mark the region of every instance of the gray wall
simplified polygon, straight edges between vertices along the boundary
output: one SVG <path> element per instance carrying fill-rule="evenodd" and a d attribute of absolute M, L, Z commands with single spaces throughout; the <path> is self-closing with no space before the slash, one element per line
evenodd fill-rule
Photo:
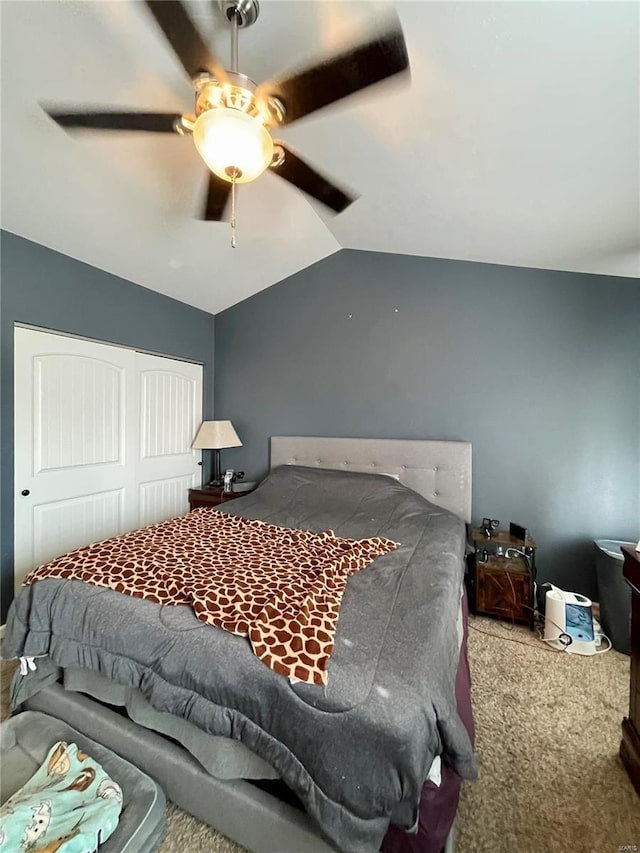
<path fill-rule="evenodd" d="M 11 234 L 3 230 L 0 248 L 0 299 L 1 319 L 0 328 L 1 386 L 0 409 L 1 451 L 0 500 L 2 624 L 13 595 L 13 505 L 14 495 L 13 434 L 13 337 L 14 323 L 24 323 L 204 363 L 205 416 L 212 417 L 213 410 L 214 316 L 206 313 Z"/>
<path fill-rule="evenodd" d="M 597 537 L 639 539 L 640 528 L 640 282 L 634 280 L 344 250 L 216 316 L 216 416 L 233 420 L 245 447 L 224 452 L 223 464 L 245 469 L 250 480 L 264 474 L 268 466 L 268 437 L 273 434 L 458 439 L 473 442 L 473 514 L 527 525 L 538 542 L 539 577 L 594 596 L 593 539 Z"/>

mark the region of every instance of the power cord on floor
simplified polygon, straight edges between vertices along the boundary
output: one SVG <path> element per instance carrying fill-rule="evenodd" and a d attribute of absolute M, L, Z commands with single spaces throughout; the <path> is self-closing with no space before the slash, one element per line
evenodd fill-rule
<path fill-rule="evenodd" d="M 481 629 L 474 625 L 469 620 L 469 627 L 475 631 L 497 639 L 515 643 L 531 647 L 536 649 L 543 650 L 543 649 L 560 652 L 564 651 L 564 649 L 559 649 L 548 645 L 543 647 L 537 643 L 532 643 L 528 641 L 517 639 Z M 612 644 L 610 638 L 602 633 L 602 638 L 606 639 L 609 644 L 607 648 L 603 649 L 597 649 L 594 654 L 602 654 L 608 651 L 612 648 Z M 541 634 L 540 629 L 537 630 L 538 639 L 544 643 L 549 643 L 553 640 L 545 639 Z M 504 625 L 505 630 L 512 631 L 514 626 L 510 626 Z M 540 616 L 539 611 L 534 611 Z"/>
<path fill-rule="evenodd" d="M 504 636 L 478 628 L 469 621 L 469 627 L 476 632 L 502 640 L 527 646 L 540 650 L 544 648 L 536 643 L 532 643 L 528 641 L 516 639 L 511 637 Z M 507 630 L 512 630 L 512 628 L 507 628 Z"/>

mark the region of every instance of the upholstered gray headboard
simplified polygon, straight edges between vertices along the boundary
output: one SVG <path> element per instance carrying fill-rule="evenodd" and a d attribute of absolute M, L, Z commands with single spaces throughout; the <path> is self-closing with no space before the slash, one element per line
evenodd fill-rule
<path fill-rule="evenodd" d="M 419 440 L 273 436 L 270 442 L 270 468 L 286 464 L 370 473 L 389 474 L 433 503 L 449 510 L 467 522 L 471 520 L 471 485 L 472 447 L 468 442 Z"/>

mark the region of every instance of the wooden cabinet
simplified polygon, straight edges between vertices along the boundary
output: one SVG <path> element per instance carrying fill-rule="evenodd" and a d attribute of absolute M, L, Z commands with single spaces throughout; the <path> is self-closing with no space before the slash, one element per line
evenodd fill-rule
<path fill-rule="evenodd" d="M 536 544 L 530 537 L 524 543 L 511 536 L 505 531 L 497 531 L 488 539 L 483 530 L 473 530 L 472 537 L 475 554 L 471 555 L 469 568 L 472 608 L 474 613 L 502 618 L 526 624 L 533 629 L 534 617 L 534 579 L 533 570 Z M 530 557 L 527 561 L 515 551 L 526 553 Z"/>
<path fill-rule="evenodd" d="M 640 553 L 632 547 L 624 546 L 622 550 L 624 557 L 623 574 L 632 591 L 631 634 L 631 664 L 629 716 L 624 718 L 622 725 L 622 740 L 620 748 L 621 759 L 637 792 L 640 796 Z"/>
<path fill-rule="evenodd" d="M 193 488 L 189 490 L 188 495 L 190 511 L 199 507 L 212 506 L 216 506 L 228 501 L 245 496 L 250 493 L 254 489 L 245 489 L 244 491 L 232 492 L 224 492 L 223 487 L 206 486 L 198 489 Z"/>

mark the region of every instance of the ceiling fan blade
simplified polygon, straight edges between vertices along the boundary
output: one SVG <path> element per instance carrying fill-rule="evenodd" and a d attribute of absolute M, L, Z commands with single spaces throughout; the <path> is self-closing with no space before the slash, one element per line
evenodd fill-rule
<path fill-rule="evenodd" d="M 167 133 L 175 132 L 176 123 L 180 121 L 182 115 L 174 113 L 153 113 L 109 110 L 105 111 L 81 111 L 65 112 L 44 108 L 48 115 L 62 127 L 73 129 L 83 129 L 129 131 L 141 131 Z"/>
<path fill-rule="evenodd" d="M 146 5 L 160 27 L 191 80 L 203 72 L 207 72 L 223 83 L 226 79 L 226 74 L 224 68 L 205 43 L 188 14 L 182 3 L 177 0 L 146 0 Z"/>
<path fill-rule="evenodd" d="M 316 65 L 284 77 L 264 82 L 257 88 L 256 97 L 265 100 L 273 96 L 281 101 L 286 111 L 283 124 L 289 124 L 298 119 L 382 80 L 409 69 L 409 62 L 403 32 L 397 21 L 392 28 L 362 44 Z"/>
<path fill-rule="evenodd" d="M 231 183 L 220 178 L 213 173 L 209 171 L 209 180 L 206 201 L 202 219 L 206 221 L 222 221 L 228 202 L 232 187 Z"/>
<path fill-rule="evenodd" d="M 287 146 L 278 141 L 277 145 L 283 149 L 285 155 L 284 160 L 280 165 L 272 165 L 271 171 L 339 214 L 358 198 L 351 196 L 333 184 L 290 150 Z"/>

